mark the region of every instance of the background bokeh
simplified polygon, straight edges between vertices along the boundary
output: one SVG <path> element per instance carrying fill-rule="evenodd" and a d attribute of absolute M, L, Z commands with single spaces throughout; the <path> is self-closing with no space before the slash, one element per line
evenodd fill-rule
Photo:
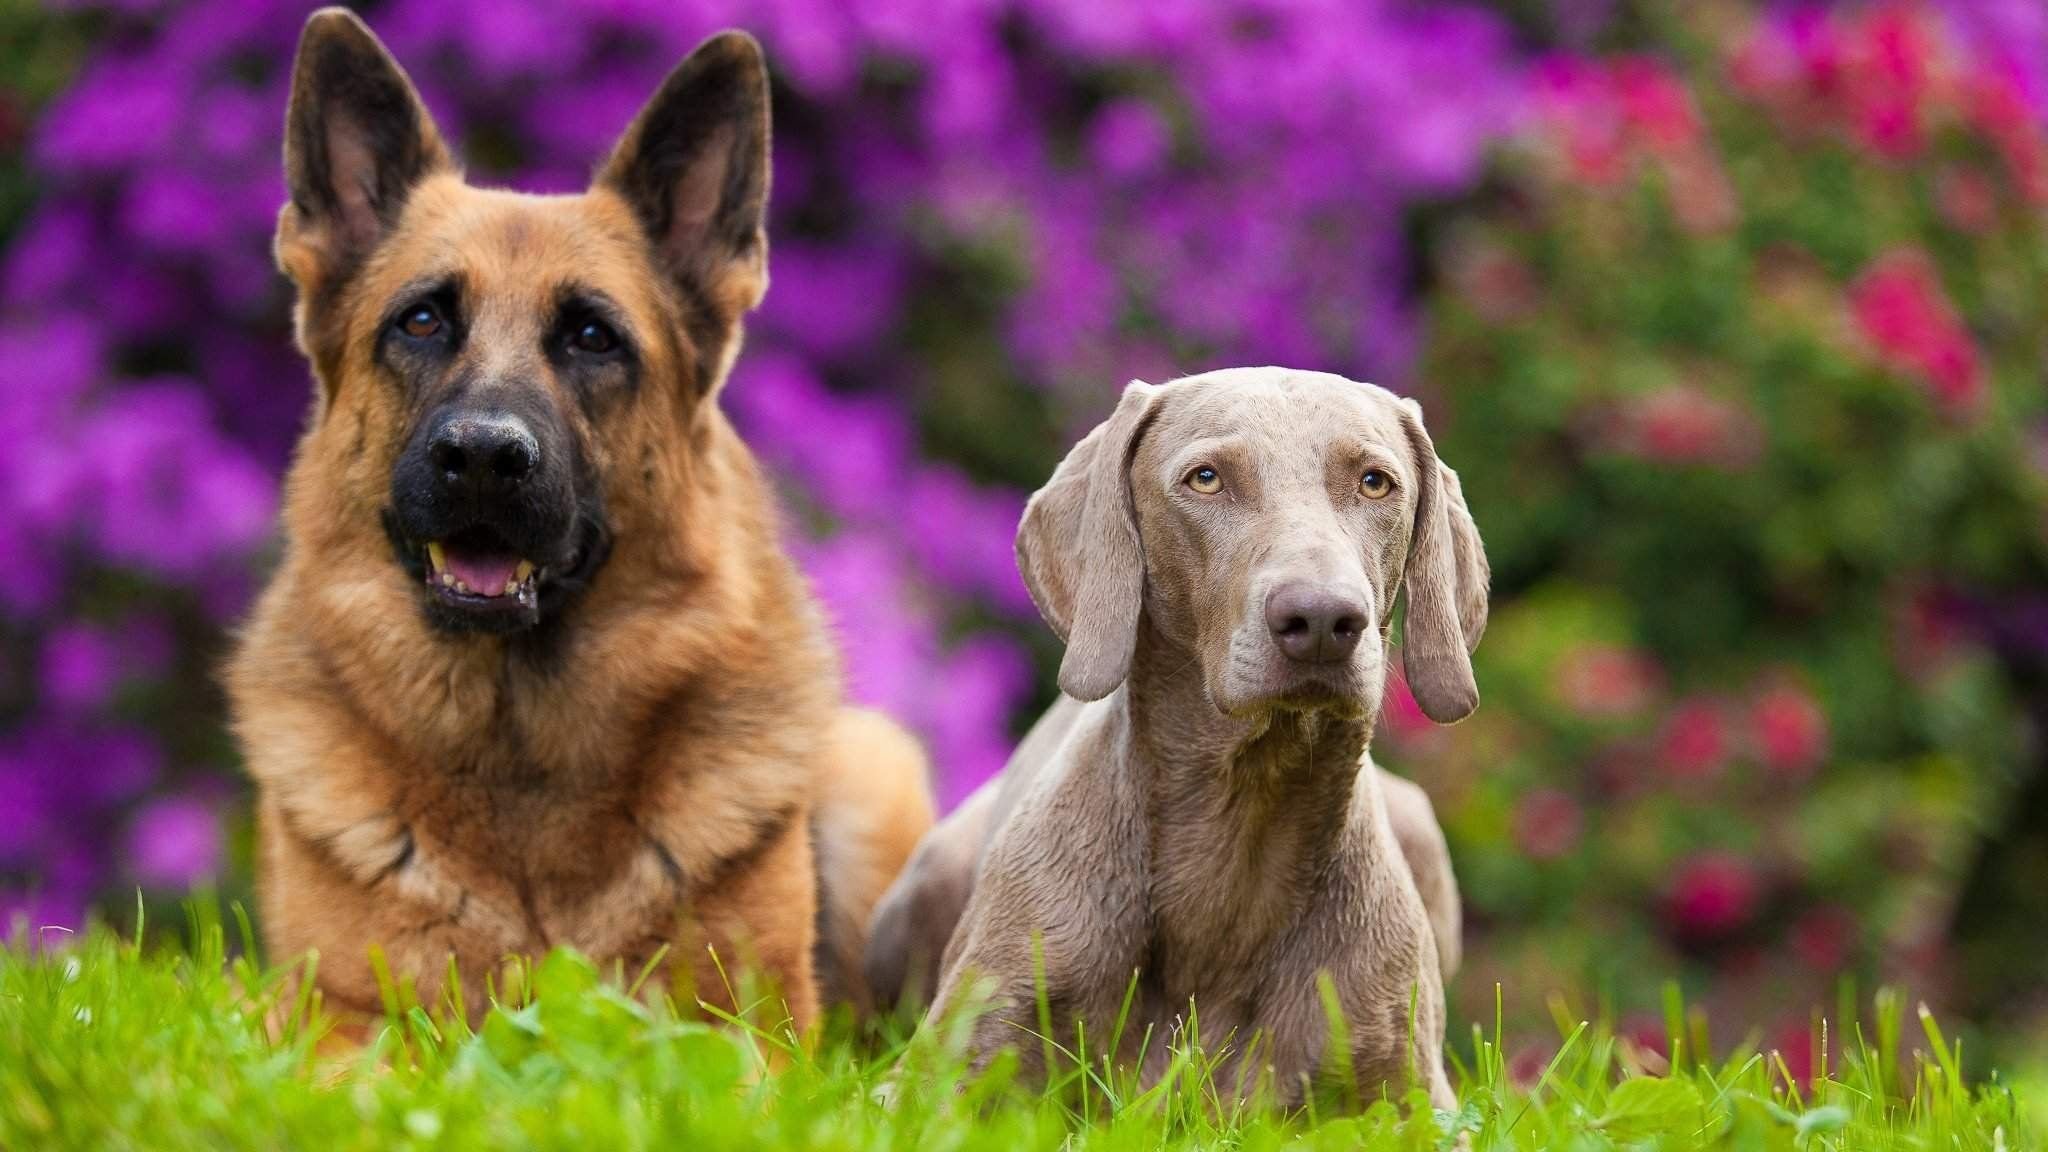
<path fill-rule="evenodd" d="M 763 38 L 777 75 L 771 290 L 725 400 L 783 482 L 791 539 L 843 639 L 853 694 L 909 721 L 929 743 L 950 803 L 1000 766 L 1013 735 L 1047 699 L 1057 652 L 1014 575 L 1009 541 L 1023 499 L 1126 381 L 1237 363 L 1287 363 L 1377 380 L 1421 397 L 1443 456 L 1460 469 L 1497 573 L 1493 624 L 1479 658 L 1484 708 L 1455 730 L 1430 727 L 1397 684 L 1382 728 L 1381 759 L 1431 788 L 1462 872 L 1471 940 L 1453 1018 L 1490 1015 L 1497 980 L 1518 1023 L 1607 1010 L 1659 1048 L 1663 981 L 1676 978 L 1729 1041 L 1755 1027 L 1794 1064 L 1810 1058 L 1809 1009 L 1900 979 L 2017 1059 L 2048 1030 L 2048 135 L 2048 9 L 2030 0 L 1784 7 L 1575 1 L 1432 4 L 1372 0 L 1121 5 L 1092 0 L 453 0 L 366 8 L 481 182 L 573 190 L 664 72 L 708 31 L 739 24 Z M 311 396 L 271 257 L 287 63 L 306 5 L 268 0 L 129 0 L 46 9 L 0 0 L 0 918 L 63 926 L 207 886 L 248 891 L 247 810 L 212 670 L 274 547 L 275 485 Z"/>

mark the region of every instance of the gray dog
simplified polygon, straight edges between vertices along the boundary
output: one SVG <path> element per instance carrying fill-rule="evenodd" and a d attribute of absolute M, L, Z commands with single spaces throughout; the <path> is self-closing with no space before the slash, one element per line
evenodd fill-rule
<path fill-rule="evenodd" d="M 1029 733 L 1006 770 L 927 837 L 876 913 L 868 976 L 885 1002 L 937 986 L 934 1016 L 974 987 L 993 999 L 971 1036 L 977 1061 L 1009 1046 L 1037 1074 L 1040 977 L 1057 1039 L 1071 1045 L 1079 1019 L 1097 1048 L 1117 1019 L 1134 972 L 1138 978 L 1120 1059 L 1142 1058 L 1148 1078 L 1166 1067 L 1168 1036 L 1195 1004 L 1204 1045 L 1228 1044 L 1240 1092 L 1269 1072 L 1278 1099 L 1293 1104 L 1341 1067 L 1317 976 L 1332 980 L 1356 1089 L 1370 1098 L 1406 1085 L 1413 1068 L 1440 1107 L 1454 1103 L 1442 1066 L 1443 978 L 1458 962 L 1458 896 L 1441 832 L 1421 790 L 1372 766 L 1367 750 L 1384 684 L 1396 587 L 1406 585 L 1403 668 L 1423 712 L 1446 724 L 1469 715 L 1478 699 L 1468 654 L 1485 626 L 1488 567 L 1455 473 L 1438 461 L 1415 402 L 1329 374 L 1249 367 L 1127 388 L 1114 414 L 1077 445 L 1029 505 L 1016 541 L 1021 570 L 1040 612 L 1068 645 L 1058 678 L 1064 694 Z"/>

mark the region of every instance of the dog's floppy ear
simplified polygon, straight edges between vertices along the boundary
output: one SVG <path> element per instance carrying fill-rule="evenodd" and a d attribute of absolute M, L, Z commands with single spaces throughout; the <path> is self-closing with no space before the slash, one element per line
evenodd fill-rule
<path fill-rule="evenodd" d="M 1081 701 L 1108 696 L 1126 678 L 1132 657 L 1143 594 L 1144 562 L 1127 476 L 1135 443 L 1152 410 L 1156 387 L 1132 380 L 1111 417 L 1080 440 L 1028 504 L 1015 541 L 1019 567 L 1030 594 L 1048 624 L 1068 645 L 1058 674 L 1061 690 Z"/>
<path fill-rule="evenodd" d="M 763 224 L 770 183 L 770 84 L 759 43 L 743 31 L 727 30 L 703 42 L 667 78 L 619 140 L 597 181 L 621 194 L 633 208 L 653 247 L 658 262 L 685 295 L 694 330 L 709 364 L 718 365 L 729 353 L 725 338 L 744 313 L 759 304 L 767 285 L 767 243 Z"/>
<path fill-rule="evenodd" d="M 1419 405 L 1403 403 L 1404 423 L 1417 469 L 1415 519 L 1405 571 L 1406 605 L 1403 667 L 1411 690 L 1424 713 L 1439 723 L 1453 723 L 1469 715 L 1478 705 L 1478 692 L 1470 659 L 1486 626 L 1489 571 L 1485 554 L 1456 473 L 1438 460 L 1432 442 L 1422 424 Z"/>
<path fill-rule="evenodd" d="M 281 214 L 277 239 L 279 263 L 309 297 L 330 277 L 345 274 L 373 250 L 396 221 L 412 188 L 427 174 L 454 167 L 449 152 L 409 78 L 367 26 L 346 8 L 326 8 L 314 13 L 305 24 L 297 51 L 286 123 L 284 161 L 289 202 Z"/>

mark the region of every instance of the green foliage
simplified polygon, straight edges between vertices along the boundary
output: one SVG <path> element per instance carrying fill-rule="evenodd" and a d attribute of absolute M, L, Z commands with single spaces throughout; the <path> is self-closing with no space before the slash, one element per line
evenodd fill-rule
<path fill-rule="evenodd" d="M 838 1019 L 806 1042 L 759 1022 L 777 1017 L 765 1004 L 730 1024 L 707 1024 L 564 951 L 543 958 L 474 1031 L 453 1013 L 404 1008 L 362 1049 L 321 1042 L 327 1026 L 311 999 L 288 997 L 294 971 L 266 971 L 230 953 L 220 923 L 199 921 L 193 951 L 146 951 L 102 929 L 38 952 L 20 946 L 0 954 L 0 1148 L 350 1148 L 651 1147 L 877 1149 L 1449 1148 L 1462 1135 L 1474 1149 L 2018 1149 L 2034 1147 L 2035 1120 L 2005 1083 L 1970 1084 L 1958 1049 L 1926 1018 L 1923 1050 L 1901 1054 L 1899 999 L 1885 998 L 1872 1044 L 1856 1037 L 1813 1082 L 1794 1082 L 1771 1055 L 1741 1050 L 1722 1062 L 1685 1060 L 1668 1076 L 1644 1072 L 1644 1055 L 1605 1026 L 1574 1025 L 1541 1074 L 1517 1084 L 1496 1039 L 1477 1035 L 1457 1112 L 1432 1112 L 1423 1098 L 1285 1115 L 1257 1102 L 1233 1103 L 1217 1088 L 1227 1053 L 1178 1048 L 1161 1082 L 1147 1086 L 1075 1044 L 1046 1091 L 1019 1088 L 1005 1059 L 977 1079 L 963 1071 L 960 1020 L 902 1039 L 900 1025 L 859 1032 Z"/>
<path fill-rule="evenodd" d="M 1927 982 L 1950 970 L 1951 908 L 1982 836 L 1995 832 L 2028 766 L 2021 645 L 2048 640 L 2005 625 L 2048 586 L 2048 216 L 2043 213 L 2038 125 L 1999 121 L 1992 80 L 1944 47 L 1939 27 L 1909 9 L 1827 16 L 1804 42 L 1770 23 L 1730 30 L 1700 12 L 1692 59 L 1572 62 L 1543 84 L 1533 128 L 1500 166 L 1492 193 L 1445 232 L 1422 397 L 1440 453 L 1457 468 L 1495 568 L 1495 620 L 1477 657 L 1486 704 L 1453 741 L 1394 719 L 1387 761 L 1427 783 L 1446 821 L 1477 935 L 1463 996 L 1483 995 L 1495 982 L 1570 989 L 1632 1018 L 1651 1011 L 1661 974 L 1676 971 L 1740 1018 L 1790 1006 L 1794 1015 L 1757 1022 L 1774 1036 L 1797 1025 L 1842 973 L 1908 973 Z M 1927 56 L 1897 85 L 1861 72 L 1891 42 Z M 1872 103 L 1908 110 L 1917 135 L 1871 139 Z M 1838 51 L 1842 76 L 1803 71 L 1802 42 Z M 2016 972 L 2026 950 L 2006 948 L 1996 966 Z"/>

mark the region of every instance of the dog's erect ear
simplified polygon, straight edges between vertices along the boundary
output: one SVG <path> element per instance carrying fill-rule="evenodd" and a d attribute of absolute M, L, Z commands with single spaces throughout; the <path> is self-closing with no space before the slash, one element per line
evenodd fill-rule
<path fill-rule="evenodd" d="M 1405 570 L 1406 606 L 1403 665 L 1408 684 L 1423 712 L 1438 723 L 1451 723 L 1465 718 L 1478 706 L 1478 692 L 1469 655 L 1478 645 L 1486 623 L 1489 571 L 1485 554 L 1456 473 L 1439 461 L 1415 404 L 1403 404 L 1405 427 L 1417 468 L 1415 520 Z"/>
<path fill-rule="evenodd" d="M 1128 474 L 1135 443 L 1152 410 L 1157 387 L 1132 380 L 1111 417 L 1080 440 L 1028 504 L 1016 540 L 1019 568 L 1030 594 L 1048 624 L 1068 645 L 1058 674 L 1061 690 L 1081 701 L 1108 696 L 1126 678 L 1132 658 L 1143 595 L 1144 565 Z"/>
<path fill-rule="evenodd" d="M 770 86 L 759 43 L 742 31 L 725 31 L 706 40 L 672 72 L 627 129 L 597 178 L 627 199 L 648 234 L 660 264 L 711 323 L 715 338 L 761 301 L 767 282 L 764 218 L 770 183 Z"/>
<path fill-rule="evenodd" d="M 325 8 L 309 17 L 299 41 L 286 123 L 284 159 L 289 202 L 280 219 L 277 248 L 281 265 L 308 296 L 326 277 L 345 273 L 373 250 L 396 220 L 411 189 L 425 176 L 454 166 L 444 142 L 408 77 L 366 25 L 345 8 Z"/>

